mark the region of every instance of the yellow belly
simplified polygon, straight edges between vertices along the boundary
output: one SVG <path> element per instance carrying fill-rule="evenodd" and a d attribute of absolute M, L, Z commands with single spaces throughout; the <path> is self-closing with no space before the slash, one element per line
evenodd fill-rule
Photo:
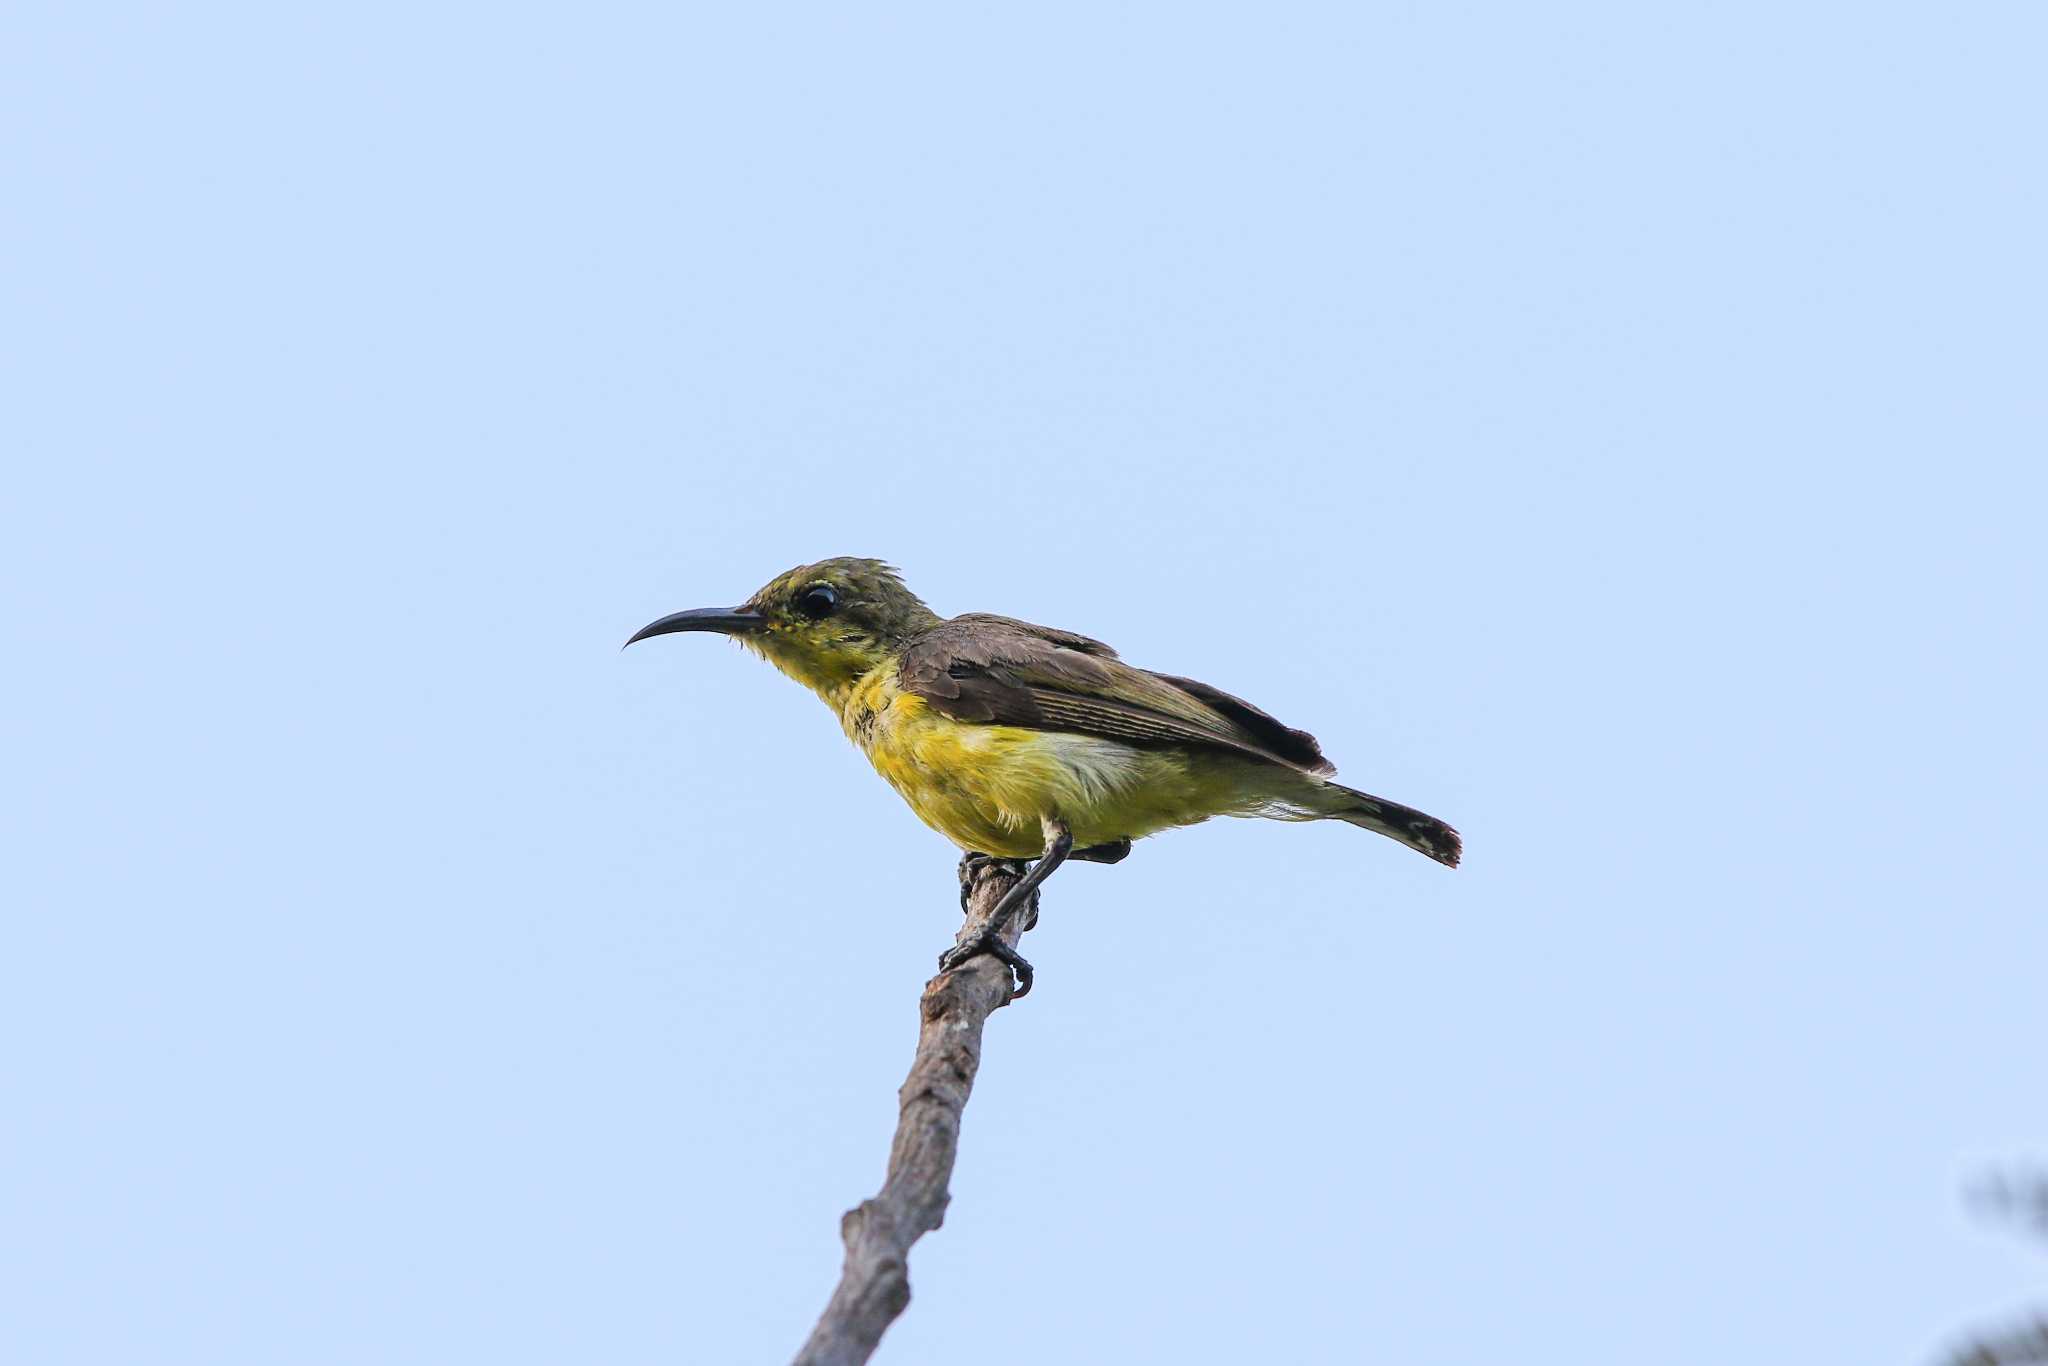
<path fill-rule="evenodd" d="M 1255 774 L 1248 765 L 1175 750 L 1142 749 L 1097 737 L 954 721 L 932 710 L 921 698 L 896 689 L 893 668 L 883 668 L 854 687 L 842 710 L 842 723 L 876 768 L 924 821 L 963 849 L 1009 857 L 1033 857 L 1043 851 L 1043 820 L 1064 820 L 1080 848 L 1134 838 L 1223 814 L 1249 814 L 1267 799 L 1246 787 Z"/>

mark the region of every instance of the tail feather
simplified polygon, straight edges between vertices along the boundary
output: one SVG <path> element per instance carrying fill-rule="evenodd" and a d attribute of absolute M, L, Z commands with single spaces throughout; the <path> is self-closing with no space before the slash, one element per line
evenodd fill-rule
<path fill-rule="evenodd" d="M 1333 794 L 1341 794 L 1346 803 L 1328 811 L 1330 817 L 1385 835 L 1449 867 L 1458 867 L 1462 852 L 1462 841 L 1457 831 L 1447 824 L 1418 810 L 1330 782 L 1328 787 Z"/>

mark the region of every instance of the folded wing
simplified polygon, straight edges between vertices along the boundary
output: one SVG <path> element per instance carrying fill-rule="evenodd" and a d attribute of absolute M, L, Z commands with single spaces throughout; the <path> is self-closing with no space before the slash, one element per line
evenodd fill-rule
<path fill-rule="evenodd" d="M 1246 701 L 1194 680 L 1142 670 L 1123 663 L 1109 646 L 1086 637 L 991 614 L 968 614 L 948 620 L 911 642 L 903 657 L 898 684 L 953 720 L 1100 736 L 1138 745 L 1205 747 L 1228 750 L 1318 775 L 1335 772 L 1312 735 L 1289 727 Z"/>

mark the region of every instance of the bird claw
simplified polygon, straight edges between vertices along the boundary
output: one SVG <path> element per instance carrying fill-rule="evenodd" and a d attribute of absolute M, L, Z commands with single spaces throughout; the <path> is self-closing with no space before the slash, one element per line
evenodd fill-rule
<path fill-rule="evenodd" d="M 972 959 L 983 954 L 995 957 L 1015 974 L 1010 999 L 1015 1000 L 1029 994 L 1034 980 L 1034 968 L 1022 955 L 999 939 L 992 928 L 972 939 L 957 945 L 940 956 L 938 963 L 941 972 L 948 972 L 963 966 Z"/>
<path fill-rule="evenodd" d="M 1021 878 L 1029 866 L 1026 860 L 1001 857 L 979 852 L 970 852 L 963 855 L 960 861 L 958 871 L 960 909 L 963 916 L 969 914 L 971 897 L 976 878 L 983 868 L 1000 867 L 1009 871 L 1014 878 Z"/>
<path fill-rule="evenodd" d="M 958 876 L 960 887 L 960 901 L 963 914 L 967 912 L 975 877 L 985 868 L 994 866 L 1007 868 L 1014 877 L 1021 878 L 1027 866 L 1027 860 L 1006 858 L 978 852 L 964 853 L 959 863 Z"/>
<path fill-rule="evenodd" d="M 1129 855 L 1132 849 L 1132 840 L 1124 839 L 1113 842 L 1074 850 L 1069 856 L 1072 860 L 1116 865 Z"/>
<path fill-rule="evenodd" d="M 1049 854 L 1036 866 L 1023 859 L 1004 858 L 979 852 L 964 853 L 959 864 L 960 902 L 963 915 L 971 915 L 972 893 L 981 872 L 994 865 L 1009 873 L 1016 883 L 1004 892 L 986 923 L 969 938 L 957 944 L 939 957 L 940 972 L 950 972 L 983 953 L 999 959 L 1014 976 L 1010 997 L 1012 1001 L 1030 993 L 1034 979 L 1032 964 L 998 934 L 1013 917 L 1019 917 L 1019 934 L 1034 927 L 1037 919 L 1038 899 L 1036 883 L 1065 857 L 1065 848 L 1049 849 Z M 1062 838 L 1066 838 L 1064 825 L 1056 827 Z"/>

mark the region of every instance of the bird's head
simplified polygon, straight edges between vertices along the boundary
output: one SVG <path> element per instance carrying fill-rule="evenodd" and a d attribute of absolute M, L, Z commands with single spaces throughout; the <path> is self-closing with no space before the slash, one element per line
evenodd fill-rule
<path fill-rule="evenodd" d="M 738 641 L 830 701 L 887 658 L 905 641 L 941 620 L 906 587 L 894 569 L 880 560 L 843 557 L 797 567 L 777 577 L 734 608 L 706 608 L 677 612 L 653 622 L 634 634 L 627 644 L 658 635 L 693 631 L 722 633 Z"/>

